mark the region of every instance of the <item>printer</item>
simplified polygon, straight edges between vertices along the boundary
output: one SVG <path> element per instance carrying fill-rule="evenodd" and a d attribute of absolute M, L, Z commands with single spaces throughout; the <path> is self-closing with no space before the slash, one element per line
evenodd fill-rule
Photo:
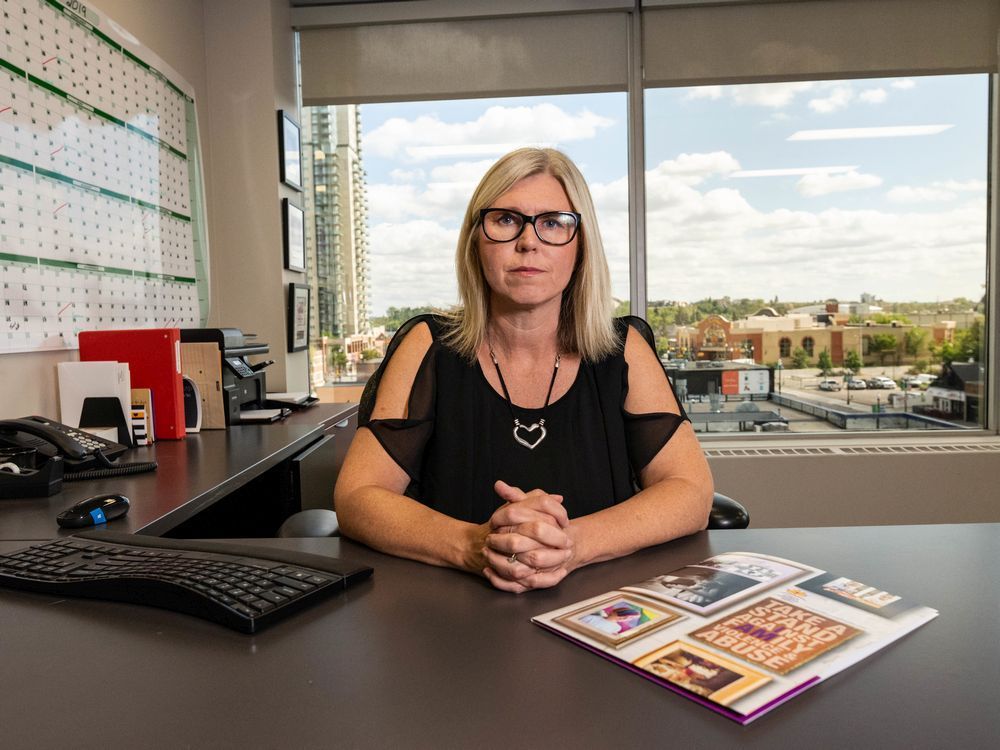
<path fill-rule="evenodd" d="M 266 404 L 266 389 L 264 368 L 273 363 L 271 359 L 251 365 L 247 358 L 252 355 L 263 355 L 269 352 L 268 344 L 250 341 L 256 334 L 244 334 L 239 328 L 201 328 L 197 329 L 181 329 L 181 343 L 214 343 L 218 345 L 221 359 L 222 387 L 226 426 L 241 424 L 241 411 L 263 409 Z"/>

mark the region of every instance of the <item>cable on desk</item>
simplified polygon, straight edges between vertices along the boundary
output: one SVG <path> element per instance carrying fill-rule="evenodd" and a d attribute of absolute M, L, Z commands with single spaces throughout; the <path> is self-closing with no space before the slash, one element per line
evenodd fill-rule
<path fill-rule="evenodd" d="M 65 473 L 63 477 L 63 481 L 76 481 L 81 480 L 106 478 L 141 473 L 154 470 L 159 466 L 155 460 L 150 462 L 138 462 L 116 465 L 109 468 L 96 469 Z"/>

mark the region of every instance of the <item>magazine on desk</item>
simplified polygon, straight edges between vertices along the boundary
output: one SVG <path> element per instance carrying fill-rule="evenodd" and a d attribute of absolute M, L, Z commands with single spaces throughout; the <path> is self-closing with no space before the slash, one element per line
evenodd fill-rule
<path fill-rule="evenodd" d="M 696 701 L 744 725 L 827 678 L 860 661 L 937 616 L 938 612 L 875 586 L 780 558 L 754 553 L 734 552 L 717 555 L 701 562 L 534 617 L 532 621 L 671 690 Z"/>

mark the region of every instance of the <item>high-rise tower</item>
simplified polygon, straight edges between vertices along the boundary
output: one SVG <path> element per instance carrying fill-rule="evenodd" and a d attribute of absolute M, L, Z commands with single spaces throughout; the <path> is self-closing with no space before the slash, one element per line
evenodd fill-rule
<path fill-rule="evenodd" d="M 355 105 L 307 107 L 303 111 L 303 155 L 306 222 L 306 251 L 309 258 L 308 275 L 315 301 L 311 324 L 312 341 L 324 336 L 340 339 L 367 331 L 369 327 L 369 300 L 367 204 L 360 138 L 361 125 L 359 108 Z"/>

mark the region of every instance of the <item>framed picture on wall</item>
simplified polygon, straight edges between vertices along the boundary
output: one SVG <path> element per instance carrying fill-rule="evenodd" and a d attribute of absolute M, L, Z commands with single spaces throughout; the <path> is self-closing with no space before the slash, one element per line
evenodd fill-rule
<path fill-rule="evenodd" d="M 285 266 L 288 270 L 305 272 L 304 219 L 304 211 L 292 203 L 286 197 L 282 202 L 284 249 Z"/>
<path fill-rule="evenodd" d="M 282 110 L 278 112 L 279 130 L 280 173 L 281 181 L 285 184 L 298 190 L 302 190 L 302 182 L 300 130 L 299 125 L 295 122 Z"/>
<path fill-rule="evenodd" d="M 309 342 L 310 296 L 310 287 L 304 284 L 290 283 L 288 289 L 288 320 L 287 324 L 288 352 L 294 352 L 307 349 Z"/>

